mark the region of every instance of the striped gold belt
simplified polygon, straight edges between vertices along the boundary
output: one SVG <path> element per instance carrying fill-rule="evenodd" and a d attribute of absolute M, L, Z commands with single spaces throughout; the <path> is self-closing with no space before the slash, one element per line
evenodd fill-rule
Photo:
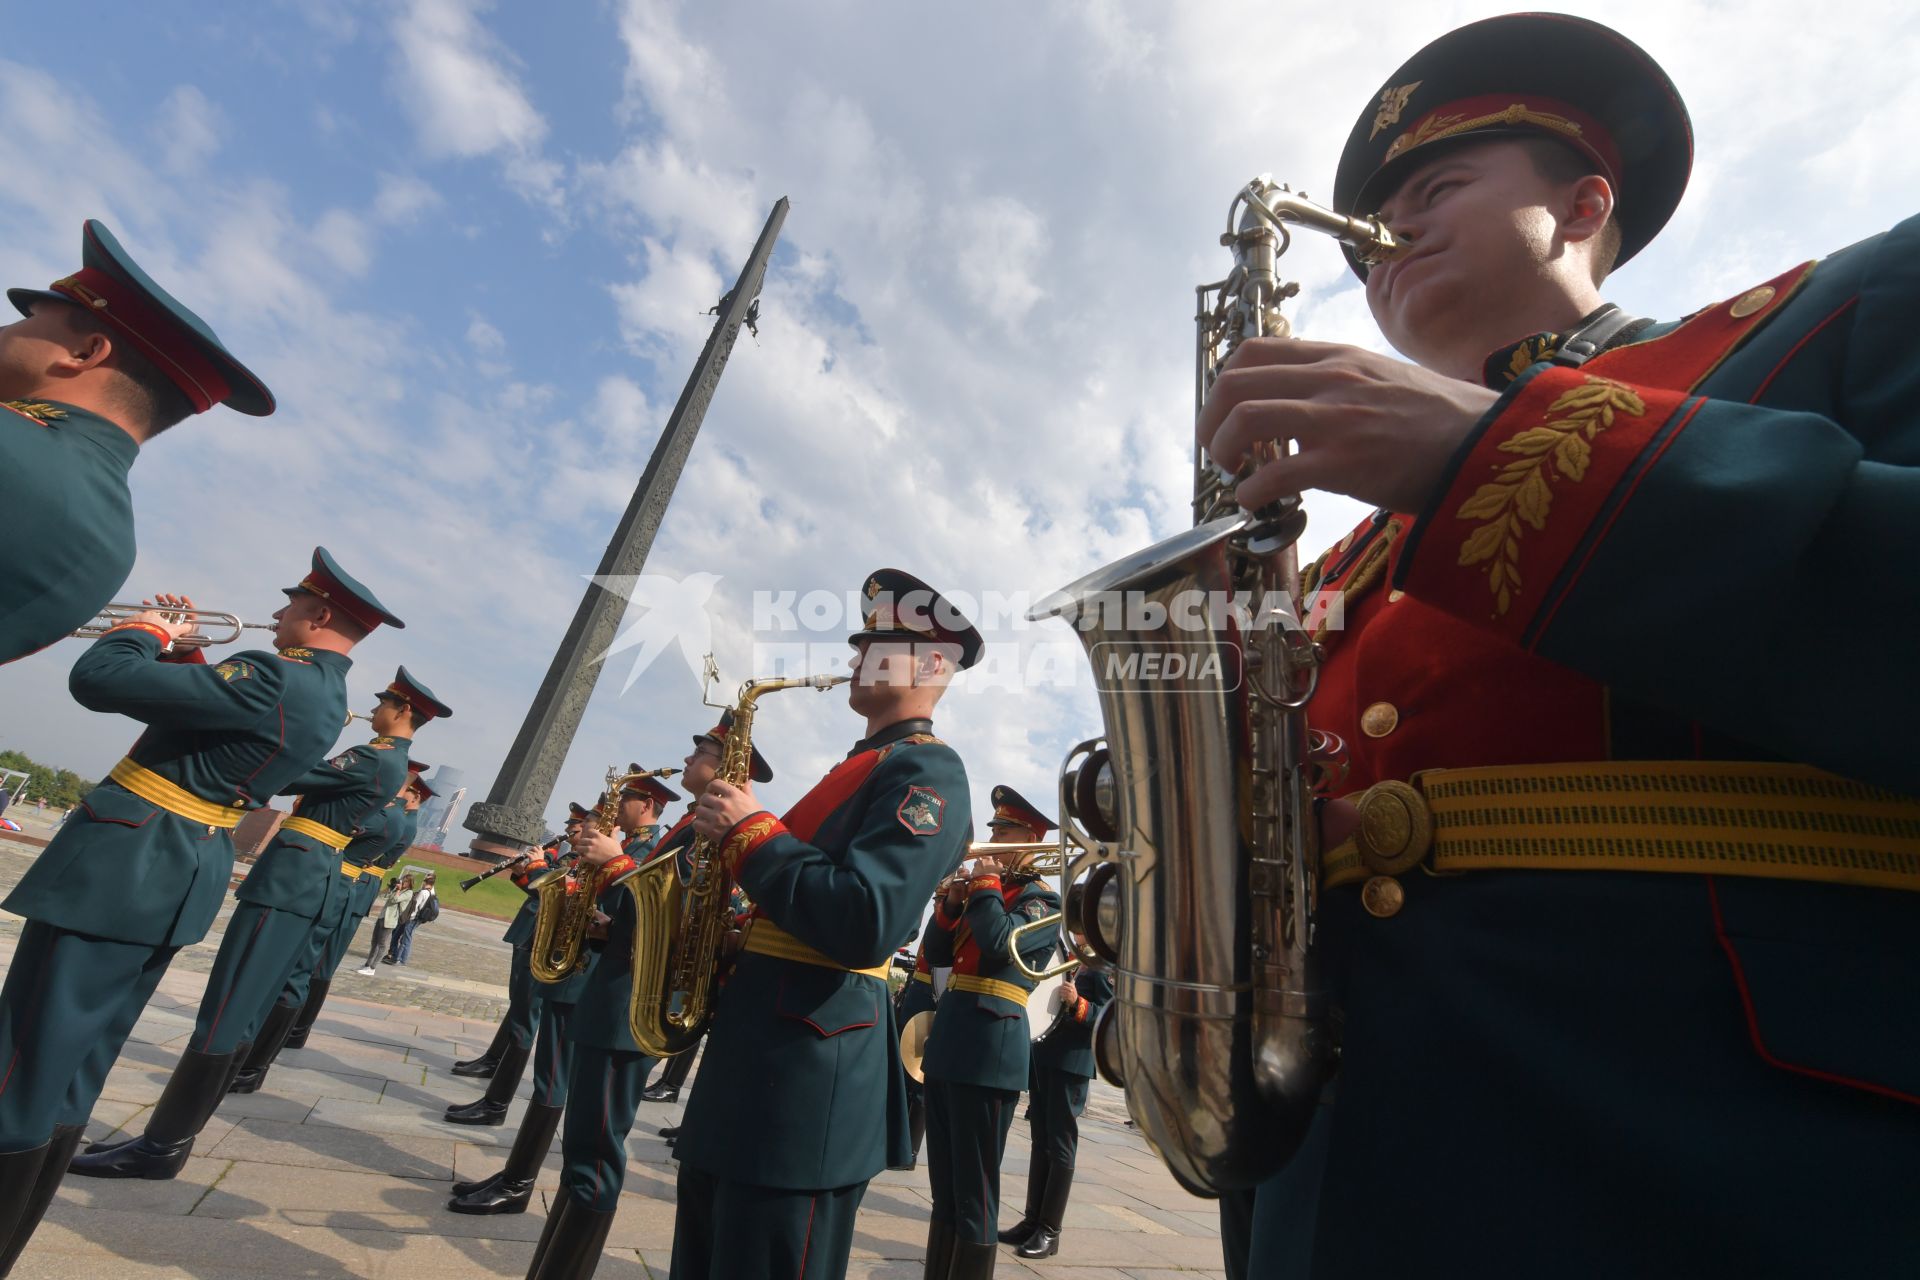
<path fill-rule="evenodd" d="M 932 977 L 931 972 L 916 970 L 912 972 L 911 980 L 932 985 Z"/>
<path fill-rule="evenodd" d="M 340 866 L 340 873 L 350 877 L 362 878 L 371 877 L 378 878 L 382 873 L 382 869 L 377 866 L 355 864 L 349 861 L 343 860 Z"/>
<path fill-rule="evenodd" d="M 1683 872 L 1792 879 L 1920 891 L 1920 801 L 1795 763 L 1683 762 L 1608 762 L 1434 770 L 1416 775 L 1412 782 L 1379 782 L 1357 798 L 1361 822 L 1355 836 L 1322 856 L 1323 883 L 1327 888 L 1402 873 L 1423 863 L 1436 873 L 1504 869 Z"/>
<path fill-rule="evenodd" d="M 878 978 L 884 981 L 888 977 L 889 969 L 885 964 L 869 968 L 850 968 L 832 959 L 785 931 L 764 916 L 752 921 L 747 931 L 744 949 L 748 952 Z"/>
<path fill-rule="evenodd" d="M 1014 983 L 972 975 L 956 974 L 949 979 L 949 989 L 995 996 L 1025 1006 L 1031 994 L 1029 990 Z"/>
<path fill-rule="evenodd" d="M 122 758 L 109 773 L 109 778 L 128 791 L 166 811 L 211 828 L 233 829 L 247 813 L 245 808 L 224 806 L 201 798 L 129 758 Z"/>
<path fill-rule="evenodd" d="M 280 830 L 296 832 L 307 836 L 320 842 L 337 851 L 342 850 L 351 842 L 351 837 L 310 819 L 298 816 L 290 816 L 282 821 Z"/>

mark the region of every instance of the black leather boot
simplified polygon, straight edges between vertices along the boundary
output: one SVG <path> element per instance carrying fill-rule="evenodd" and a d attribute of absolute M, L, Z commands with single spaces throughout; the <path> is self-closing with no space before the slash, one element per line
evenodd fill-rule
<path fill-rule="evenodd" d="M 456 1213 L 483 1215 L 524 1212 L 530 1202 L 537 1174 L 551 1146 L 564 1109 L 530 1102 L 504 1168 L 498 1177 L 463 1194 L 456 1193 L 447 1206 Z"/>
<path fill-rule="evenodd" d="M 1074 1171 L 1072 1166 L 1049 1161 L 1045 1172 L 1045 1189 L 1039 1212 L 1039 1228 L 1015 1250 L 1016 1256 L 1025 1259 L 1049 1258 L 1058 1252 L 1064 1214 L 1070 1194 Z"/>
<path fill-rule="evenodd" d="M 49 1158 L 61 1132 L 56 1130 L 53 1140 L 30 1149 L 0 1153 L 0 1277 L 4 1275 L 33 1233 L 59 1180 L 55 1177 L 43 1200 L 38 1193 L 49 1169 Z M 64 1163 L 54 1167 L 57 1173 L 64 1175 Z"/>
<path fill-rule="evenodd" d="M 1048 1164 L 1041 1149 L 1037 1147 L 1032 1151 L 1024 1213 L 1020 1221 L 1013 1226 L 997 1233 L 1000 1243 L 1023 1246 L 1041 1225 L 1041 1206 L 1048 1178 Z"/>
<path fill-rule="evenodd" d="M 507 1020 L 503 1018 L 488 1049 L 475 1058 L 454 1063 L 451 1068 L 451 1074 L 484 1079 L 493 1075 L 505 1051 L 511 1043 L 510 1031 Z"/>
<path fill-rule="evenodd" d="M 540 1256 L 536 1269 L 529 1272 L 529 1280 L 589 1280 L 598 1265 L 616 1213 L 584 1207 L 569 1194 L 560 1200 L 565 1207 L 565 1220 L 555 1232 Z"/>
<path fill-rule="evenodd" d="M 246 1094 L 256 1092 L 264 1082 L 269 1068 L 277 1057 L 300 1010 L 297 1006 L 277 1000 L 270 1008 L 263 1025 L 245 1054 L 237 1056 L 241 1065 L 228 1087 L 228 1092 Z"/>
<path fill-rule="evenodd" d="M 955 1240 L 953 1247 L 952 1260 L 943 1280 L 990 1280 L 994 1273 L 998 1246 L 994 1243 L 980 1243 Z"/>
<path fill-rule="evenodd" d="M 671 1102 L 676 1101 L 690 1074 L 699 1050 L 695 1047 L 668 1059 L 664 1065 L 659 1079 L 644 1090 L 641 1097 L 646 1101 L 661 1102 Z"/>
<path fill-rule="evenodd" d="M 528 1280 L 538 1275 L 546 1255 L 556 1234 L 565 1227 L 573 1200 L 563 1181 L 559 1194 L 555 1198 L 527 1272 Z"/>
<path fill-rule="evenodd" d="M 9 1201 L 0 1205 L 0 1279 L 6 1276 L 32 1237 L 64 1177 L 84 1135 L 84 1125 L 57 1125 L 48 1144 L 30 1151 L 0 1155 L 0 1188 L 4 1188 Z M 37 1174 L 30 1169 L 38 1157 Z"/>
<path fill-rule="evenodd" d="M 153 1110 L 142 1137 L 76 1156 L 69 1167 L 73 1173 L 88 1177 L 168 1180 L 177 1176 L 193 1150 L 194 1141 L 224 1095 L 233 1055 L 204 1053 L 186 1049 Z"/>
<path fill-rule="evenodd" d="M 923 1268 L 923 1280 L 948 1280 L 952 1259 L 954 1243 L 954 1233 L 951 1221 L 931 1217 L 929 1223 L 927 1244 Z"/>
<path fill-rule="evenodd" d="M 285 1041 L 285 1048 L 304 1048 L 330 991 L 330 979 L 310 979 L 308 996 L 293 1024 Z"/>
<path fill-rule="evenodd" d="M 504 1051 L 482 1098 L 472 1103 L 447 1107 L 444 1117 L 448 1122 L 472 1125 L 504 1125 L 508 1110 L 531 1053 L 531 1048 L 509 1045 Z"/>

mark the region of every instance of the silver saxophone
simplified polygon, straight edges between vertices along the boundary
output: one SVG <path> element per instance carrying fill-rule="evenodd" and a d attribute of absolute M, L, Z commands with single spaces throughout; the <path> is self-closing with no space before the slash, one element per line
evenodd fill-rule
<path fill-rule="evenodd" d="M 1319 842 L 1310 799 L 1314 764 L 1304 710 L 1315 689 L 1320 657 L 1297 603 L 1297 542 L 1306 520 L 1298 495 L 1249 514 L 1233 502 L 1236 479 L 1196 450 L 1194 528 L 1090 574 L 1042 601 L 1029 616 L 1071 621 L 1094 665 L 1105 734 L 1070 751 L 1061 776 L 1062 837 L 1078 850 L 1067 869 L 1063 941 L 1085 962 L 1111 968 L 1117 992 L 1093 1032 L 1101 1075 L 1124 1089 L 1133 1120 L 1183 1186 L 1202 1196 L 1255 1185 L 1284 1165 L 1299 1144 L 1339 1054 L 1336 1016 L 1319 971 L 1315 934 Z M 1379 220 L 1340 216 L 1261 176 L 1234 196 L 1222 242 L 1233 254 L 1230 274 L 1197 288 L 1196 413 L 1228 357 L 1247 338 L 1290 334 L 1279 304 L 1299 291 L 1276 273 L 1293 225 L 1333 235 L 1369 264 L 1395 256 L 1400 246 Z"/>

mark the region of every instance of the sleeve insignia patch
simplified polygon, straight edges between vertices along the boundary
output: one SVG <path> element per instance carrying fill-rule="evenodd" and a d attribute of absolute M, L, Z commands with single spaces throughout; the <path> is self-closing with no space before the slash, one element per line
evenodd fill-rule
<path fill-rule="evenodd" d="M 1020 914 L 1031 921 L 1035 921 L 1053 913 L 1044 899 L 1034 897 L 1020 907 Z"/>
<path fill-rule="evenodd" d="M 351 767 L 356 758 L 354 750 L 349 750 L 329 760 L 329 765 L 335 769 L 344 771 Z"/>
<path fill-rule="evenodd" d="M 912 785 L 895 813 L 902 824 L 915 835 L 927 836 L 939 833 L 943 826 L 945 799 L 931 788 Z"/>
<path fill-rule="evenodd" d="M 231 682 L 235 680 L 250 678 L 252 671 L 251 664 L 241 661 L 226 661 L 213 668 L 214 673 L 224 681 Z"/>

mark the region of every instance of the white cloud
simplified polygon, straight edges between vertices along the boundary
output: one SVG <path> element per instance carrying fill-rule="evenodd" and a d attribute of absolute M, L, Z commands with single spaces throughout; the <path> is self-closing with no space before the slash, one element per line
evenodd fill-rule
<path fill-rule="evenodd" d="M 410 224 L 426 213 L 438 208 L 444 203 L 438 192 L 426 182 L 413 175 L 381 174 L 374 204 L 374 214 L 381 223 L 400 225 Z"/>
<path fill-rule="evenodd" d="M 371 264 L 373 253 L 370 229 L 359 216 L 342 209 L 332 209 L 323 214 L 313 228 L 313 238 L 316 245 L 327 259 L 342 271 L 353 276 L 364 275 Z"/>
<path fill-rule="evenodd" d="M 198 169 L 219 150 L 225 126 L 221 113 L 197 87 L 182 85 L 175 88 L 161 104 L 154 123 L 153 133 L 166 167 L 174 172 L 187 173 Z"/>
<path fill-rule="evenodd" d="M 486 0 L 410 0 L 394 18 L 392 33 L 398 57 L 393 77 L 394 90 L 411 115 L 422 148 L 432 158 L 498 156 L 511 186 L 530 199 L 558 213 L 565 205 L 562 167 L 540 154 L 549 127 L 525 90 L 508 51 L 483 25 L 478 14 L 491 7 Z"/>

